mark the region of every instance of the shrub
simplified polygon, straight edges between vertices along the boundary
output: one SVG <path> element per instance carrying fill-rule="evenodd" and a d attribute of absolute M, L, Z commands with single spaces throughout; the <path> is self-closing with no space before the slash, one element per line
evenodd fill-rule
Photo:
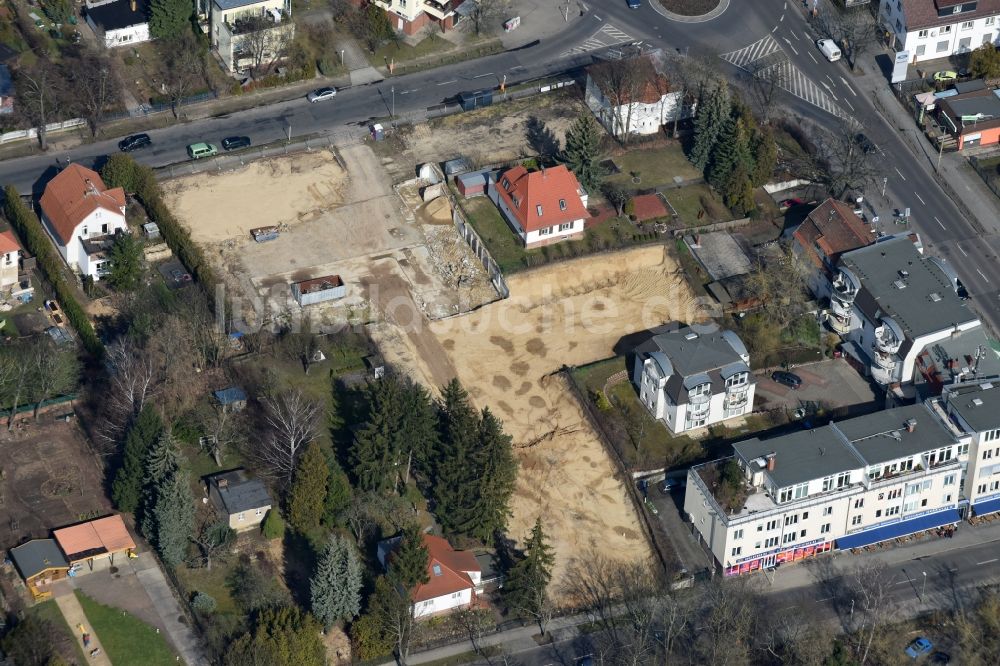
<path fill-rule="evenodd" d="M 277 510 L 272 508 L 268 512 L 262 524 L 262 534 L 265 538 L 270 540 L 284 538 L 285 524 Z"/>
<path fill-rule="evenodd" d="M 603 391 L 593 391 L 593 399 L 598 409 L 602 411 L 607 411 L 611 409 L 611 405 Z"/>
<path fill-rule="evenodd" d="M 87 352 L 96 357 L 103 356 L 103 346 L 96 333 L 89 318 L 77 300 L 72 288 L 64 276 L 64 265 L 45 233 L 37 216 L 25 205 L 16 189 L 8 185 L 4 190 L 4 211 L 8 220 L 24 242 L 27 250 L 36 257 L 36 261 L 52 288 L 63 309 L 64 314 L 79 336 Z"/>
<path fill-rule="evenodd" d="M 209 614 L 215 611 L 217 604 L 216 600 L 211 596 L 202 592 L 197 592 L 194 596 L 191 603 L 192 608 L 200 613 Z"/>

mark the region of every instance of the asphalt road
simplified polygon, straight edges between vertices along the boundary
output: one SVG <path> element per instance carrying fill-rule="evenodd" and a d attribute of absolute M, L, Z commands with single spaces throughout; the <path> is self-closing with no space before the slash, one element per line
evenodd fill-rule
<path fill-rule="evenodd" d="M 430 107 L 453 101 L 460 92 L 495 86 L 506 77 L 507 85 L 569 71 L 592 62 L 593 55 L 622 42 L 640 41 L 710 59 L 771 37 L 788 55 L 804 76 L 803 86 L 828 96 L 849 116 L 854 118 L 879 147 L 880 166 L 888 182 L 884 199 L 879 192 L 866 192 L 868 201 L 875 203 L 882 220 L 891 219 L 891 209 L 910 207 L 915 211 L 911 227 L 920 232 L 929 251 L 951 259 L 983 317 L 1000 332 L 1000 237 L 992 226 L 978 227 L 965 218 L 939 185 L 932 169 L 933 156 L 915 159 L 898 128 L 887 123 L 872 104 L 869 92 L 852 85 L 845 62 L 829 63 L 818 55 L 798 4 L 784 0 L 733 0 L 723 15 L 704 23 L 677 23 L 658 14 L 647 1 L 637 10 L 628 10 L 625 0 L 594 0 L 585 15 L 554 37 L 512 51 L 343 90 L 332 100 L 310 105 L 304 98 L 151 131 L 154 147 L 133 154 L 137 160 L 155 167 L 187 160 L 185 146 L 202 140 L 218 144 L 225 135 L 248 135 L 257 144 L 278 141 L 285 137 L 336 133 L 366 125 L 371 119 L 422 113 Z M 12 184 L 24 193 L 39 192 L 58 164 L 69 160 L 91 165 L 117 150 L 117 137 L 64 152 L 0 161 L 0 184 Z M 792 112 L 828 124 L 835 120 L 828 110 L 788 93 L 780 99 Z M 720 70 L 735 77 L 739 71 L 719 59 Z M 918 136 L 913 144 L 923 146 Z M 912 125 L 901 130 L 913 132 Z"/>

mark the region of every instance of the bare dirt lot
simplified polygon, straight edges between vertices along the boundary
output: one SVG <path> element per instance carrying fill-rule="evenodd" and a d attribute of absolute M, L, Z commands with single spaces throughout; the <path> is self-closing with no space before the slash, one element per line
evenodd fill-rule
<path fill-rule="evenodd" d="M 0 548 L 6 549 L 30 538 L 45 538 L 50 529 L 78 521 L 90 515 L 100 515 L 110 510 L 102 485 L 102 472 L 75 420 L 67 422 L 53 420 L 52 415 L 42 415 L 37 425 L 28 418 L 21 418 L 9 434 L 4 426 L 0 433 L 0 444 L 5 452 L 0 479 Z M 70 411 L 68 404 L 65 409 L 56 409 L 51 414 L 62 414 Z"/>
<path fill-rule="evenodd" d="M 479 406 L 488 406 L 502 417 L 518 451 L 521 465 L 510 530 L 513 537 L 524 538 L 537 516 L 541 516 L 557 554 L 557 581 L 571 557 L 590 546 L 613 557 L 644 558 L 650 554 L 623 486 L 614 478 L 612 464 L 561 376 L 554 375 L 562 366 L 581 364 L 613 355 L 613 346 L 623 335 L 675 319 L 689 320 L 699 314 L 692 294 L 663 247 L 657 246 L 575 260 L 516 275 L 509 280 L 511 299 L 495 302 L 471 313 L 429 324 L 430 346 L 439 346 L 447 353 L 447 361 Z M 422 380 L 440 385 L 439 376 L 449 369 L 440 367 Z M 419 376 L 428 371 L 420 366 L 408 366 Z M 410 346 L 402 354 L 424 357 Z"/>
<path fill-rule="evenodd" d="M 255 305 L 255 315 L 281 316 L 290 309 L 297 310 L 290 301 L 290 282 L 331 274 L 340 275 L 349 290 L 345 300 L 308 309 L 322 323 L 342 320 L 365 321 L 374 314 L 371 306 L 388 298 L 378 289 L 392 289 L 396 279 L 402 280 L 423 312 L 432 318 L 450 315 L 495 299 L 497 295 L 482 267 L 454 229 L 446 199 L 430 211 L 420 197 L 398 195 L 369 146 L 360 143 L 335 152 L 323 150 L 254 163 L 238 171 L 212 175 L 202 174 L 176 179 L 164 185 L 169 204 L 220 267 L 228 288 L 251 299 L 265 297 Z M 248 234 L 251 228 L 274 225 L 282 228 L 278 239 L 256 244 Z M 394 280 L 383 280 L 391 272 Z"/>
<path fill-rule="evenodd" d="M 414 177 L 418 166 L 426 162 L 444 161 L 462 155 L 477 165 L 501 162 L 536 155 L 540 152 L 529 140 L 528 124 L 533 117 L 542 129 L 550 131 L 553 138 L 562 143 L 566 132 L 584 108 L 576 93 L 567 90 L 531 97 L 463 113 L 447 116 L 400 130 L 386 141 L 374 146 L 387 171 L 398 181 Z"/>

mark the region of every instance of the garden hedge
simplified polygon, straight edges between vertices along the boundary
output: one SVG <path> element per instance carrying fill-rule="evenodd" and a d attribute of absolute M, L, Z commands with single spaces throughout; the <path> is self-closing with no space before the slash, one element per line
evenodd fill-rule
<path fill-rule="evenodd" d="M 18 191 L 12 186 L 8 185 L 4 190 L 4 211 L 7 219 L 17 232 L 24 243 L 28 252 L 35 256 L 37 263 L 53 290 L 67 319 L 77 332 L 86 350 L 95 357 L 101 357 L 104 351 L 102 343 L 98 337 L 88 316 L 79 303 L 70 283 L 66 280 L 64 263 L 42 227 L 40 220 L 23 202 Z"/>

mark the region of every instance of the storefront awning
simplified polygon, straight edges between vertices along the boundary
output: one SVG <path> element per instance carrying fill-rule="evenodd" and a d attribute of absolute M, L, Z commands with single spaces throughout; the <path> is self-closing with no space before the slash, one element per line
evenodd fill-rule
<path fill-rule="evenodd" d="M 976 516 L 1000 511 L 1000 498 L 989 500 L 983 502 L 975 503 L 972 506 L 973 511 Z"/>
<path fill-rule="evenodd" d="M 958 510 L 950 509 L 934 513 L 849 535 L 836 540 L 838 549 L 848 549 L 861 547 L 942 526 L 959 522 L 961 518 Z"/>

